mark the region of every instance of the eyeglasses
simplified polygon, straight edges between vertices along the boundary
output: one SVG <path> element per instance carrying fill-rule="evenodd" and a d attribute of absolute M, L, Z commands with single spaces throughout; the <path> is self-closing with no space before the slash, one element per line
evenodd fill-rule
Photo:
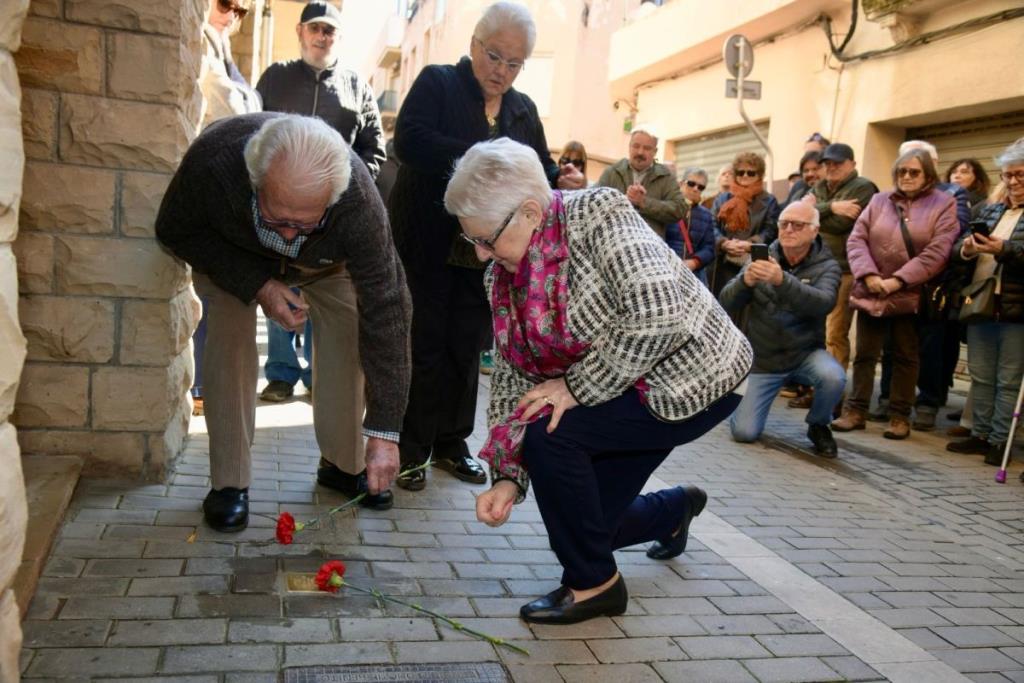
<path fill-rule="evenodd" d="M 257 196 L 257 208 L 259 211 L 259 218 L 262 227 L 276 232 L 280 230 L 287 229 L 295 230 L 302 235 L 309 235 L 323 228 L 326 222 L 329 206 L 325 209 L 320 219 L 314 224 L 297 223 L 291 221 L 266 218 L 263 214 L 258 195 Z"/>
<path fill-rule="evenodd" d="M 334 36 L 336 32 L 336 27 L 320 22 L 313 22 L 311 23 L 305 24 L 307 30 L 314 34 L 319 34 L 326 38 L 329 38 Z"/>
<path fill-rule="evenodd" d="M 572 159 L 563 156 L 559 160 L 559 165 L 565 165 L 570 164 L 580 169 L 582 169 L 585 163 L 584 159 Z"/>
<path fill-rule="evenodd" d="M 483 50 L 490 66 L 495 69 L 498 65 L 503 65 L 508 69 L 509 73 L 514 74 L 525 68 L 524 62 L 512 61 L 506 60 L 498 54 L 486 47 L 480 39 L 474 37 L 473 40 L 477 42 Z"/>
<path fill-rule="evenodd" d="M 699 191 L 703 191 L 706 189 L 706 185 L 697 182 L 692 180 L 686 180 L 685 183 L 688 187 L 698 189 Z"/>
<path fill-rule="evenodd" d="M 740 170 L 735 170 L 734 173 L 735 177 L 750 177 L 752 178 L 760 176 L 759 172 L 755 170 L 749 170 L 744 169 Z"/>
<path fill-rule="evenodd" d="M 901 167 L 896 169 L 896 173 L 897 177 L 902 178 L 907 176 L 911 179 L 915 179 L 921 176 L 923 172 L 921 169 Z"/>
<path fill-rule="evenodd" d="M 472 245 L 484 248 L 494 253 L 497 241 L 503 232 L 509 225 L 512 219 L 518 210 L 518 208 L 510 213 L 505 219 L 499 228 L 488 238 L 476 237 L 471 237 L 464 232 L 460 232 L 461 237 Z"/>
<path fill-rule="evenodd" d="M 1024 184 L 1024 171 L 1017 171 L 1013 172 L 1001 172 L 1000 177 L 1004 182 L 1009 183 L 1014 180 L 1020 183 Z"/>
<path fill-rule="evenodd" d="M 249 10 L 229 0 L 218 0 L 218 6 L 222 12 L 226 13 L 229 12 L 233 12 L 239 20 L 243 19 L 245 17 Z"/>
<path fill-rule="evenodd" d="M 780 231 L 787 230 L 787 229 L 793 232 L 799 232 L 814 224 L 810 222 L 789 220 L 788 219 L 778 220 L 778 227 Z"/>

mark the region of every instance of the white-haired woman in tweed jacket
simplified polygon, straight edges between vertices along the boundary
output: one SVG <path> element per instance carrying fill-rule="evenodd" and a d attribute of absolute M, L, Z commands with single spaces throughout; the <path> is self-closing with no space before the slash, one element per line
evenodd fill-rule
<path fill-rule="evenodd" d="M 496 350 L 489 413 L 490 436 L 480 456 L 491 465 L 492 488 L 477 498 L 477 517 L 495 527 L 507 521 L 514 502 L 522 500 L 531 480 L 552 547 L 563 567 L 562 587 L 520 609 L 524 620 L 541 623 L 575 623 L 595 616 L 622 614 L 628 594 L 613 557 L 614 549 L 654 540 L 648 556 L 661 560 L 684 551 L 690 522 L 705 507 L 706 493 L 692 485 L 639 495 L 646 481 L 674 447 L 698 438 L 731 414 L 741 398 L 735 391 L 749 371 L 753 355 L 749 344 L 709 293 L 619 192 L 605 187 L 568 193 L 551 190 L 535 150 L 507 139 L 475 144 L 458 163 L 444 198 L 447 210 L 459 218 L 464 238 L 474 244 L 478 258 L 492 261 L 485 278 L 492 310 Z"/>

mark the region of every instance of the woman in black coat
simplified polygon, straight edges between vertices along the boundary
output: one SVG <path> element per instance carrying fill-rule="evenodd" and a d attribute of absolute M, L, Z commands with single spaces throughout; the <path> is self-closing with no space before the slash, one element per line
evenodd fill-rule
<path fill-rule="evenodd" d="M 435 464 L 463 481 L 485 484 L 487 475 L 470 455 L 465 440 L 472 433 L 476 409 L 479 355 L 489 336 L 489 309 L 483 287 L 483 267 L 470 246 L 458 238 L 459 223 L 443 209 L 443 196 L 455 162 L 476 142 L 504 136 L 533 147 L 551 185 L 572 190 L 585 186 L 585 177 L 571 164 L 559 168 L 551 158 L 538 112 L 531 99 L 511 88 L 535 45 L 536 28 L 527 8 L 511 2 L 496 2 L 488 7 L 474 30 L 469 55 L 454 65 L 430 65 L 422 70 L 404 100 L 396 122 L 395 147 L 401 166 L 389 200 L 389 211 L 397 248 L 404 263 L 414 304 L 412 332 L 413 379 L 400 442 L 403 469 L 432 457 Z M 420 491 L 425 485 L 424 469 L 398 479 L 400 487 Z"/>

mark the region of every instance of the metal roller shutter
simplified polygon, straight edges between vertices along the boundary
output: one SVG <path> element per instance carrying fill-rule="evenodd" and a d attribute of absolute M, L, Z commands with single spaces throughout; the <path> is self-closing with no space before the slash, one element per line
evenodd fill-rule
<path fill-rule="evenodd" d="M 943 177 L 951 162 L 963 158 L 973 158 L 978 160 L 989 174 L 993 185 L 997 184 L 1000 170 L 996 167 L 994 159 L 1011 143 L 1024 135 L 1024 111 L 995 116 L 965 120 L 908 129 L 907 139 L 925 140 L 937 146 L 940 160 L 940 173 Z"/>
<path fill-rule="evenodd" d="M 676 166 L 677 171 L 680 175 L 686 167 L 697 166 L 707 170 L 709 183 L 705 195 L 717 193 L 717 177 L 719 169 L 732 161 L 736 154 L 746 151 L 762 152 L 762 148 L 753 133 L 745 125 L 734 128 L 674 141 Z M 762 135 L 767 139 L 769 131 L 769 121 L 762 121 L 755 124 Z"/>

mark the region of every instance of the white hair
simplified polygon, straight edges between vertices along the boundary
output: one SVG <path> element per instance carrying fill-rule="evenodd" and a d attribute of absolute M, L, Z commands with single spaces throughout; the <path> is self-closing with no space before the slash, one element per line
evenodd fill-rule
<path fill-rule="evenodd" d="M 656 147 L 659 143 L 659 138 L 650 128 L 642 126 L 637 126 L 632 129 L 630 133 L 630 141 L 632 141 L 633 137 L 638 134 L 643 134 L 653 139 Z"/>
<path fill-rule="evenodd" d="M 689 166 L 691 167 L 686 167 L 680 177 L 684 180 L 692 175 L 702 177 L 707 181 L 708 179 L 708 174 L 703 168 L 695 166 Z"/>
<path fill-rule="evenodd" d="M 535 46 L 537 33 L 535 24 L 529 9 L 523 5 L 502 0 L 487 7 L 474 29 L 473 36 L 480 41 L 485 41 L 497 32 L 505 30 L 515 30 L 523 34 L 526 44 L 526 56 L 530 57 Z"/>
<path fill-rule="evenodd" d="M 327 185 L 332 189 L 329 204 L 336 203 L 349 185 L 351 174 L 349 147 L 338 132 L 320 119 L 295 115 L 284 115 L 268 119 L 245 145 L 244 156 L 251 183 L 256 190 L 264 186 L 268 170 L 275 161 L 284 165 L 278 169 L 287 179 L 288 185 L 300 195 L 320 194 Z"/>
<path fill-rule="evenodd" d="M 1024 165 L 1024 141 L 1018 140 L 1006 148 L 1000 156 L 995 159 L 997 165 L 1002 169 L 1012 166 Z"/>
<path fill-rule="evenodd" d="M 444 196 L 445 210 L 458 217 L 480 219 L 498 224 L 528 199 L 536 200 L 545 211 L 551 203 L 552 195 L 550 185 L 536 151 L 532 148 L 507 138 L 500 138 L 493 141 L 480 142 L 472 146 L 462 158 L 458 160 Z"/>
<path fill-rule="evenodd" d="M 932 144 L 928 142 L 920 140 L 909 140 L 901 144 L 898 153 L 898 158 L 907 152 L 913 150 L 918 149 L 926 151 L 935 163 L 937 164 L 939 158 L 937 148 Z"/>
<path fill-rule="evenodd" d="M 800 201 L 796 201 L 791 203 L 785 207 L 779 215 L 780 217 L 792 208 L 803 208 L 811 210 L 811 223 L 816 227 L 820 227 L 820 212 L 816 207 Z"/>

